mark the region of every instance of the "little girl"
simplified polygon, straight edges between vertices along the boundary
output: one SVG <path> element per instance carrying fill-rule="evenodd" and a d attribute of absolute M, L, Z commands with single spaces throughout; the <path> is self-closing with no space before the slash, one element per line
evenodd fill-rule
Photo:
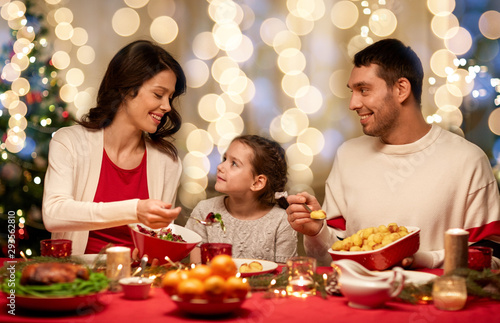
<path fill-rule="evenodd" d="M 288 223 L 285 209 L 278 206 L 275 197 L 275 193 L 284 191 L 287 180 L 287 166 L 284 149 L 276 142 L 256 135 L 243 135 L 233 139 L 217 168 L 217 178 L 215 186 L 215 190 L 226 195 L 219 196 L 199 202 L 192 212 L 191 216 L 198 219 L 204 220 L 210 212 L 221 214 L 221 218 L 226 228 L 225 233 L 217 222 L 211 226 L 204 226 L 195 221 L 188 221 L 186 227 L 201 235 L 203 243 L 209 242 L 226 243 L 232 244 L 232 258 L 241 258 L 258 259 L 284 263 L 289 258 L 297 255 L 297 234 Z M 191 253 L 191 262 L 197 263 L 201 262 L 200 248 L 196 247 Z"/>

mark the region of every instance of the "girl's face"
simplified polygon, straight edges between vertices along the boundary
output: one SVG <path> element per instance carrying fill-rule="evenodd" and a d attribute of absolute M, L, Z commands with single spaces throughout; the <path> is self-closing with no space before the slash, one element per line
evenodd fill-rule
<path fill-rule="evenodd" d="M 229 195 L 238 195 L 243 196 L 252 192 L 252 187 L 255 182 L 255 177 L 253 173 L 253 168 L 251 161 L 254 156 L 252 148 L 238 141 L 233 141 L 228 148 L 221 163 L 217 166 L 217 180 L 215 186 L 216 191 Z"/>
<path fill-rule="evenodd" d="M 175 91 L 176 77 L 173 71 L 169 70 L 164 70 L 156 75 L 152 78 L 143 83 L 136 97 L 126 99 L 118 112 L 126 116 L 120 120 L 126 120 L 133 127 L 141 131 L 152 133 L 156 132 L 158 126 L 164 114 L 171 110 L 170 101 Z"/>

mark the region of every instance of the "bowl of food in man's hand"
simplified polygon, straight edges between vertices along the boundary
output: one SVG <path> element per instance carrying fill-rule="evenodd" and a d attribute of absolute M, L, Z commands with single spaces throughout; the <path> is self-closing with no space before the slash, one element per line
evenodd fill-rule
<path fill-rule="evenodd" d="M 409 226 L 398 226 L 395 222 L 388 225 L 382 225 L 359 230 L 358 232 L 342 240 L 336 241 L 328 251 L 333 260 L 350 259 L 359 263 L 370 270 L 384 270 L 400 264 L 403 259 L 411 256 L 419 250 L 420 236 L 420 228 Z"/>
<path fill-rule="evenodd" d="M 160 265 L 168 262 L 165 257 L 167 257 L 173 262 L 178 262 L 185 258 L 196 246 L 202 239 L 200 235 L 193 231 L 184 227 L 172 223 L 168 227 L 160 229 L 152 229 L 142 224 L 131 224 L 129 226 L 135 247 L 139 250 L 139 257 L 147 255 L 149 260 L 158 259 Z"/>

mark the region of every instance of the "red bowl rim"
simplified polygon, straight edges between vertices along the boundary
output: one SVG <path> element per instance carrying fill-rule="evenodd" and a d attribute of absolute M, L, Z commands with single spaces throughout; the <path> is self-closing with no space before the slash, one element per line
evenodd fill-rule
<path fill-rule="evenodd" d="M 157 231 L 160 229 L 153 229 L 141 223 L 136 223 L 132 224 L 129 224 L 130 229 L 136 233 L 143 235 L 150 238 L 157 239 L 161 241 L 178 244 L 197 244 L 201 242 L 202 241 L 202 237 L 197 233 L 189 229 L 171 222 L 171 224 L 166 228 L 172 228 L 173 233 L 178 234 L 182 236 L 182 233 L 174 232 L 177 230 L 185 231 L 189 231 L 189 234 L 194 236 L 197 239 L 194 241 L 188 241 L 183 237 L 186 241 L 186 242 L 164 240 L 141 232 L 137 229 L 137 225 L 140 225 L 146 229 L 151 230 Z"/>

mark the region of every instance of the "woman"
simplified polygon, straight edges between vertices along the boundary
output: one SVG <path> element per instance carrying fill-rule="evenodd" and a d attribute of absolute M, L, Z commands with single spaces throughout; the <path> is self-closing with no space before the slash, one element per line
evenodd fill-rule
<path fill-rule="evenodd" d="M 173 106 L 176 98 L 186 91 L 186 80 L 181 66 L 170 54 L 160 47 L 148 41 L 135 41 L 121 49 L 110 62 L 99 89 L 97 97 L 97 105 L 84 115 L 77 125 L 60 129 L 55 133 L 49 147 L 49 163 L 46 175 L 42 210 L 45 227 L 52 233 L 52 238 L 64 238 L 73 240 L 73 254 L 96 253 L 109 243 L 134 247 L 127 224 L 140 222 L 152 228 L 160 228 L 169 225 L 180 213 L 180 207 L 172 209 L 182 170 L 176 148 L 169 140 L 180 129 L 181 117 Z"/>

